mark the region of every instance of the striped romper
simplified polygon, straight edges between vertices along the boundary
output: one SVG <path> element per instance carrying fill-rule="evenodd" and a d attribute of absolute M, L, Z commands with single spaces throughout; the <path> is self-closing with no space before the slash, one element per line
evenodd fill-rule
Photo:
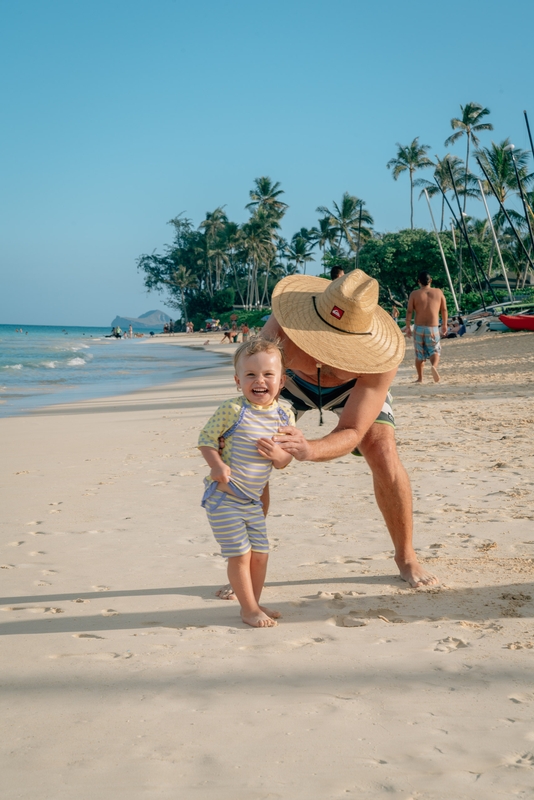
<path fill-rule="evenodd" d="M 261 501 L 261 496 L 272 469 L 272 463 L 260 455 L 256 448 L 256 441 L 260 438 L 272 438 L 282 426 L 295 424 L 295 418 L 288 405 L 276 401 L 267 407 L 255 405 L 241 396 L 223 402 L 201 431 L 198 442 L 199 447 L 211 447 L 218 450 L 222 460 L 232 469 L 229 487 L 234 495 L 219 490 L 209 475 L 205 478 L 205 490 L 201 505 L 206 509 L 211 528 L 225 558 L 240 556 L 251 551 L 268 553 L 269 546 Z"/>

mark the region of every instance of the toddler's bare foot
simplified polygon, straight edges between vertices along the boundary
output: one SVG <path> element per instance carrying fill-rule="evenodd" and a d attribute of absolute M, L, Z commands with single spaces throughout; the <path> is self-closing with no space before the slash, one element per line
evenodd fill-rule
<path fill-rule="evenodd" d="M 236 600 L 237 598 L 235 594 L 231 585 L 227 583 L 227 585 L 216 591 L 215 595 L 221 599 L 226 600 Z"/>
<path fill-rule="evenodd" d="M 260 609 L 272 619 L 278 619 L 282 616 L 280 612 L 268 608 L 260 605 Z"/>
<path fill-rule="evenodd" d="M 273 627 L 277 625 L 276 621 L 268 616 L 261 610 L 258 612 L 254 612 L 246 614 L 241 610 L 241 617 L 243 622 L 253 627 Z"/>
<path fill-rule="evenodd" d="M 431 366 L 431 368 L 432 376 L 435 383 L 440 382 L 440 376 L 437 369 L 433 366 Z"/>

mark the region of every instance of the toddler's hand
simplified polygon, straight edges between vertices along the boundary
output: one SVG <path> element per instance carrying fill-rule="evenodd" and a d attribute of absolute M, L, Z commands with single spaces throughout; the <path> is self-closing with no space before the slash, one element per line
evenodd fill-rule
<path fill-rule="evenodd" d="M 274 468 L 282 468 L 288 464 L 292 457 L 284 451 L 282 447 L 271 439 L 262 438 L 256 441 L 257 449 L 261 456 L 271 461 L 272 461 Z"/>
<path fill-rule="evenodd" d="M 231 475 L 231 468 L 227 465 L 223 463 L 223 464 L 212 467 L 210 473 L 211 477 L 214 482 L 227 484 L 229 482 Z"/>

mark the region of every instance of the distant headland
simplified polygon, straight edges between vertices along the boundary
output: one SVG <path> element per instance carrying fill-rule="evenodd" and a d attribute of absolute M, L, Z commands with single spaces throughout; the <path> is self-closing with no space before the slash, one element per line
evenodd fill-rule
<path fill-rule="evenodd" d="M 169 322 L 171 318 L 163 312 L 158 310 L 151 310 L 139 316 L 138 318 L 122 316 L 116 316 L 112 322 L 110 327 L 120 327 L 127 330 L 131 324 L 134 330 L 145 330 L 162 329 L 164 324 Z"/>

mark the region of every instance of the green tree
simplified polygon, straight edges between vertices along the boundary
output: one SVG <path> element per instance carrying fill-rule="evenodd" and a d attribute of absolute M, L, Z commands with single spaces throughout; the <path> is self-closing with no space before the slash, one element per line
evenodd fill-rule
<path fill-rule="evenodd" d="M 272 211 L 281 216 L 283 215 L 288 206 L 278 198 L 285 192 L 280 187 L 280 182 L 273 183 L 269 177 L 261 177 L 254 180 L 255 188 L 249 191 L 251 202 L 245 207 L 252 211 L 260 209 Z"/>
<path fill-rule="evenodd" d="M 462 136 L 466 135 L 466 147 L 465 174 L 464 185 L 467 185 L 467 177 L 469 169 L 469 163 L 470 147 L 471 143 L 478 148 L 479 140 L 476 134 L 482 131 L 493 130 L 493 124 L 481 121 L 490 114 L 490 110 L 477 103 L 472 102 L 460 107 L 462 114 L 461 118 L 455 118 L 451 119 L 451 128 L 456 131 L 448 137 L 445 142 L 445 146 L 447 147 L 459 140 Z M 467 194 L 464 194 L 463 212 L 466 208 Z"/>
<path fill-rule="evenodd" d="M 508 148 L 511 141 L 507 138 L 499 143 L 492 142 L 490 147 L 485 147 L 477 150 L 476 155 L 484 167 L 493 185 L 496 195 L 500 201 L 504 205 L 510 193 L 519 193 L 511 152 Z M 528 166 L 529 155 L 527 151 L 516 147 L 514 154 L 520 178 L 523 184 L 527 185 L 532 182 L 533 176 L 528 174 Z M 509 215 L 515 223 L 524 224 L 524 217 L 512 209 L 507 209 Z M 488 182 L 483 180 L 485 194 L 493 194 Z M 500 210 L 496 213 L 496 222 L 502 224 L 504 216 Z"/>
<path fill-rule="evenodd" d="M 433 166 L 433 162 L 427 157 L 427 153 L 430 148 L 429 145 L 420 145 L 418 136 L 408 145 L 402 145 L 397 143 L 398 150 L 396 156 L 387 163 L 387 168 L 392 170 L 394 180 L 397 180 L 402 173 L 408 170 L 410 182 L 410 226 L 413 230 L 413 200 L 414 174 L 417 170 Z"/>
<path fill-rule="evenodd" d="M 362 270 L 376 278 L 380 285 L 380 294 L 382 303 L 390 303 L 394 300 L 407 302 L 410 293 L 416 286 L 417 276 L 420 271 L 426 270 L 433 276 L 433 282 L 438 288 L 446 285 L 447 279 L 435 234 L 419 229 L 405 229 L 395 233 L 386 233 L 382 237 L 369 240 L 361 249 L 359 265 Z M 451 235 L 446 231 L 440 236 L 447 259 L 453 259 L 454 251 Z"/>
<path fill-rule="evenodd" d="M 314 259 L 311 253 L 313 245 L 310 243 L 309 239 L 304 237 L 300 231 L 293 236 L 291 243 L 287 249 L 287 259 L 295 265 L 295 272 L 298 272 L 299 267 L 303 267 L 303 273 L 306 274 L 306 264 L 314 260 Z"/>
<path fill-rule="evenodd" d="M 325 206 L 320 206 L 316 209 L 317 213 L 322 214 L 325 221 L 319 220 L 321 228 L 319 241 L 327 242 L 334 242 L 340 250 L 344 240 L 351 251 L 357 253 L 363 241 L 371 237 L 374 220 L 370 213 L 364 207 L 366 202 L 357 197 L 345 192 L 339 205 L 334 201 L 332 211 Z"/>
<path fill-rule="evenodd" d="M 208 267 L 209 281 L 209 291 L 213 294 L 213 290 L 218 291 L 221 287 L 221 276 L 222 266 L 225 262 L 221 250 L 221 237 L 229 220 L 223 210 L 224 207 L 220 206 L 212 212 L 207 212 L 205 220 L 201 222 L 199 227 L 204 230 L 206 239 L 206 258 Z M 211 266 L 215 258 L 215 283 L 213 286 Z"/>
<path fill-rule="evenodd" d="M 466 175 L 463 160 L 456 155 L 447 154 L 441 159 L 437 158 L 437 162 L 434 171 L 434 175 L 435 181 L 429 181 L 423 178 L 416 179 L 413 185 L 423 187 L 420 198 L 426 188 L 430 197 L 437 195 L 441 198 L 441 213 L 440 230 L 444 229 L 445 205 L 445 199 L 440 190 L 436 184 L 437 181 L 445 193 L 453 190 L 453 184 L 449 170 L 450 165 L 457 191 L 460 196 L 467 194 L 470 197 L 479 197 L 479 192 L 476 179 L 471 173 L 467 173 L 467 189 L 465 186 L 465 181 Z"/>

